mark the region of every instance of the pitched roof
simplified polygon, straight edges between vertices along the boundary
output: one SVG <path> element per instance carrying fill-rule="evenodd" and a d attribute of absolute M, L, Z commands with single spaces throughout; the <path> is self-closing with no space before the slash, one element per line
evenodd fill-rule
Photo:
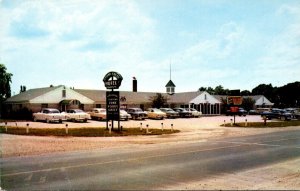
<path fill-rule="evenodd" d="M 141 103 L 150 102 L 150 99 L 151 97 L 156 95 L 158 93 L 148 92 L 138 92 L 124 91 L 120 91 L 120 97 L 125 97 L 127 103 Z M 106 90 L 89 90 L 79 89 L 75 89 L 77 92 L 99 103 L 100 102 L 105 102 L 106 98 Z"/>
<path fill-rule="evenodd" d="M 32 89 L 26 91 L 11 97 L 6 100 L 5 103 L 15 103 L 24 102 L 28 102 L 33 99 L 44 94 L 45 94 L 62 86 L 63 85 L 58 85 L 60 86 L 48 87 Z"/>
<path fill-rule="evenodd" d="M 169 80 L 169 81 L 166 85 L 165 87 L 176 87 L 174 83 L 173 84 L 172 80 Z"/>
<path fill-rule="evenodd" d="M 190 101 L 198 96 L 204 92 L 198 91 L 194 91 L 196 92 L 187 92 L 177 93 L 170 96 L 169 97 L 169 102 L 174 103 L 189 103 Z"/>

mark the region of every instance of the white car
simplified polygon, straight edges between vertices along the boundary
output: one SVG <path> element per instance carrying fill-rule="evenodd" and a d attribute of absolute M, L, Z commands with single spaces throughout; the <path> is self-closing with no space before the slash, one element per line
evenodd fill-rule
<path fill-rule="evenodd" d="M 90 114 L 91 118 L 97 120 L 106 120 L 107 116 L 106 118 L 107 114 L 106 113 L 106 109 L 102 108 L 95 108 L 90 112 L 87 113 Z"/>
<path fill-rule="evenodd" d="M 91 118 L 90 114 L 86 113 L 83 111 L 79 109 L 69 109 L 68 111 L 67 109 L 66 115 L 66 119 L 70 121 L 80 121 L 87 122 L 88 119 L 92 119 Z"/>
<path fill-rule="evenodd" d="M 154 108 L 148 108 L 147 113 L 149 119 L 161 119 L 161 120 L 167 117 L 166 113 L 162 112 L 160 109 Z"/>
<path fill-rule="evenodd" d="M 187 111 L 191 112 L 193 118 L 194 117 L 200 117 L 202 114 L 202 112 L 200 112 L 193 108 L 186 108 Z"/>
<path fill-rule="evenodd" d="M 66 120 L 66 116 L 57 109 L 47 108 L 45 108 L 40 111 L 42 112 L 34 113 L 33 114 L 33 121 L 44 121 L 48 123 L 51 122 L 57 122 L 62 123 L 63 120 Z"/>
<path fill-rule="evenodd" d="M 126 121 L 132 118 L 133 117 L 124 110 L 120 110 L 120 120 L 125 120 Z"/>

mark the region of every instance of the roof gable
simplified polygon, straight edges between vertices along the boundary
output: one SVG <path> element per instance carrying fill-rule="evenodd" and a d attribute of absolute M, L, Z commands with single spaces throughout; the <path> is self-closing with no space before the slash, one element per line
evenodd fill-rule
<path fill-rule="evenodd" d="M 166 85 L 165 87 L 176 87 L 174 83 L 173 84 L 172 80 L 169 80 L 169 81 Z"/>
<path fill-rule="evenodd" d="M 5 102 L 6 103 L 13 103 L 26 102 L 30 102 L 30 100 L 54 90 L 63 86 L 54 86 L 56 87 L 51 87 L 41 88 L 31 89 L 21 93 L 12 97 L 7 99 Z"/>
<path fill-rule="evenodd" d="M 61 86 L 51 91 L 37 97 L 31 100 L 30 99 L 30 103 L 58 103 L 62 101 L 63 100 L 77 100 L 81 102 L 79 103 L 86 104 L 93 104 L 94 102 L 94 101 L 83 95 L 69 88 L 63 87 L 65 86 Z M 63 97 L 63 90 L 65 90 L 65 94 Z"/>
<path fill-rule="evenodd" d="M 206 91 L 204 92 L 203 93 L 199 95 L 195 98 L 188 102 L 190 103 L 199 104 L 204 103 L 217 104 L 221 103 L 220 101 L 213 96 L 208 93 Z"/>

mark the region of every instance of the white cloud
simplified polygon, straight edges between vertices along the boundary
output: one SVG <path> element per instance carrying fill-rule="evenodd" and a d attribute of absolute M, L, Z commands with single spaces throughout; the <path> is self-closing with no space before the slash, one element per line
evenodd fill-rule
<path fill-rule="evenodd" d="M 154 28 L 154 22 L 142 13 L 134 1 L 98 1 L 69 0 L 65 1 L 26 1 L 13 8 L 8 10 L 4 9 L 5 13 L 5 28 L 0 35 L 6 37 L 1 40 L 1 44 L 7 44 L 1 50 L 4 59 L 8 61 L 7 65 L 14 71 L 13 81 L 17 88 L 22 84 L 26 85 L 27 81 L 23 79 L 37 79 L 40 77 L 29 76 L 23 73 L 23 78 L 21 79 L 22 70 L 27 70 L 36 71 L 35 76 L 43 76 L 44 80 L 36 80 L 33 84 L 34 87 L 38 87 L 44 84 L 55 83 L 67 83 L 69 77 L 70 86 L 79 86 L 84 81 L 89 81 L 91 85 L 84 83 L 86 87 L 100 87 L 101 80 L 99 80 L 99 76 L 110 70 L 122 70 L 124 76 L 132 76 L 138 73 L 139 68 L 145 70 L 144 66 L 149 65 L 149 61 L 144 60 L 143 55 L 151 48 L 151 44 L 155 42 L 156 38 Z M 46 33 L 39 37 L 35 34 L 40 29 Z M 31 28 L 27 34 L 18 26 L 23 26 L 23 29 Z M 19 58 L 23 58 L 21 64 Z M 151 63 L 152 66 L 159 63 Z M 96 79 L 100 81 L 93 82 Z"/>
<path fill-rule="evenodd" d="M 287 83 L 299 80 L 300 72 L 300 55 L 299 57 L 300 49 L 300 6 L 290 6 L 284 5 L 277 11 L 281 14 L 288 14 L 290 20 L 291 18 L 294 22 L 289 23 L 282 32 L 275 36 L 269 43 L 265 45 L 264 52 L 264 56 L 258 59 L 258 66 L 256 71 L 255 71 L 258 76 L 262 76 L 266 82 L 276 81 L 276 85 L 283 85 Z"/>

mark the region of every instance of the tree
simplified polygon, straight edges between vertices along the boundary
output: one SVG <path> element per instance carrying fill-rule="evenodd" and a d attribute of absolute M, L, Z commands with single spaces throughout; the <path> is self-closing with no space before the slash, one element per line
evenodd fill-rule
<path fill-rule="evenodd" d="M 214 94 L 214 89 L 211 87 L 206 87 L 208 88 L 204 87 L 200 87 L 199 90 L 200 91 L 205 91 L 212 95 Z"/>
<path fill-rule="evenodd" d="M 2 108 L 2 104 L 7 98 L 11 97 L 11 90 L 10 86 L 12 74 L 7 72 L 6 70 L 7 70 L 4 64 L 0 64 L 0 117 L 1 119 L 2 114 L 5 114 L 3 109 Z"/>
<path fill-rule="evenodd" d="M 10 97 L 11 97 L 11 90 L 10 86 L 12 74 L 7 72 L 6 70 L 7 70 L 4 64 L 0 64 L 0 96 L 1 102 Z"/>
<path fill-rule="evenodd" d="M 247 96 L 251 95 L 251 92 L 247 90 L 243 90 L 243 92 L 242 90 L 240 94 L 242 95 L 240 96 Z"/>
<path fill-rule="evenodd" d="M 214 94 L 217 95 L 229 95 L 230 91 L 229 89 L 224 89 L 223 86 L 219 85 L 220 86 L 216 86 L 214 90 Z"/>
<path fill-rule="evenodd" d="M 251 110 L 251 108 L 252 110 L 255 103 L 255 100 L 254 100 L 251 98 L 244 98 L 242 102 L 242 105 L 241 106 L 247 111 Z"/>
<path fill-rule="evenodd" d="M 277 95 L 278 99 L 278 106 L 281 107 L 299 107 L 300 103 L 300 82 L 293 82 L 295 83 L 290 83 L 281 87 L 279 87 L 276 95 Z"/>
<path fill-rule="evenodd" d="M 152 107 L 155 108 L 160 108 L 167 104 L 167 98 L 162 95 L 161 93 L 157 93 L 156 96 L 154 96 L 150 97 L 150 101 L 152 102 Z"/>
<path fill-rule="evenodd" d="M 259 85 L 252 90 L 252 95 L 263 95 L 267 97 L 269 99 L 271 99 L 273 95 L 274 91 L 274 89 L 272 85 L 272 84 L 261 84 Z"/>

